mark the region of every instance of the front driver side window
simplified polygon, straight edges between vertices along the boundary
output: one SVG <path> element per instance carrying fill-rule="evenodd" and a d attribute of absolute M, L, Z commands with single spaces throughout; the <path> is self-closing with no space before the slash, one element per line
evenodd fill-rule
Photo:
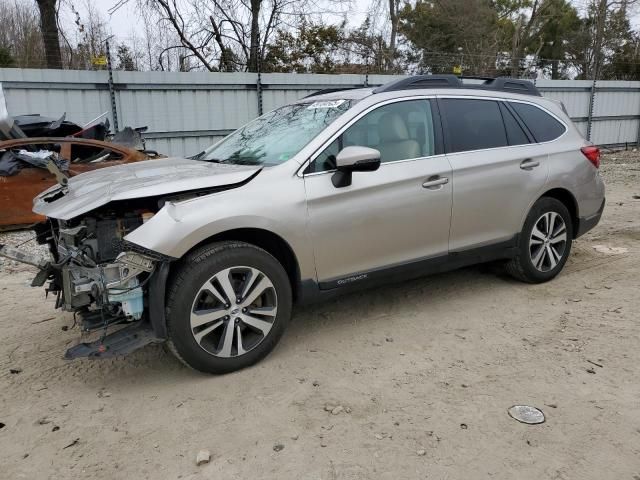
<path fill-rule="evenodd" d="M 353 124 L 326 148 L 315 160 L 306 173 L 313 173 L 334 170 L 336 166 L 335 161 L 336 155 L 344 148 L 348 146 L 364 146 L 379 150 L 381 154 L 381 162 L 384 163 L 430 156 L 435 154 L 435 146 L 433 122 L 430 104 L 428 100 L 412 100 L 396 102 L 382 106 L 368 113 Z"/>

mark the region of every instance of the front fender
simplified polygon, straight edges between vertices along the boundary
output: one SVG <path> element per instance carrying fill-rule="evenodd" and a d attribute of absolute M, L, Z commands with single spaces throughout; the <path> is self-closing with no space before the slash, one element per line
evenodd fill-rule
<path fill-rule="evenodd" d="M 156 215 L 125 237 L 125 240 L 156 252 L 176 258 L 180 258 L 197 245 L 216 235 L 232 230 L 249 228 L 266 230 L 279 236 L 291 246 L 299 263 L 301 278 L 315 278 L 312 248 L 307 236 L 306 219 L 306 204 L 302 182 L 296 178 L 290 180 L 294 188 L 281 189 L 268 195 L 259 184 L 252 182 L 250 188 L 246 187 L 174 203 L 169 201 Z"/>

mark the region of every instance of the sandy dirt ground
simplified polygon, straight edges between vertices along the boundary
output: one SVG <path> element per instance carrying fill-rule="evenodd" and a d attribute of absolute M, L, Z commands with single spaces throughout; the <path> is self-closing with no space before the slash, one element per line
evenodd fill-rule
<path fill-rule="evenodd" d="M 492 266 L 476 267 L 353 295 L 295 312 L 293 323 L 275 352 L 257 366 L 231 375 L 211 377 L 188 370 L 159 347 L 149 347 L 127 357 L 102 361 L 64 361 L 61 354 L 79 338 L 71 316 L 53 311 L 53 299 L 45 300 L 42 290 L 29 288 L 32 270 L 5 262 L 0 273 L 0 478 L 5 479 L 384 479 L 640 479 L 640 197 L 640 155 L 620 153 L 607 156 L 602 170 L 608 183 L 607 204 L 603 222 L 593 231 L 577 241 L 565 271 L 551 283 L 534 286 L 521 284 L 496 272 Z M 535 405 L 546 413 L 545 424 L 523 425 L 509 417 L 506 410 L 514 404 Z M 196 453 L 203 448 L 211 452 L 210 463 L 196 467 Z M 325 409 L 342 405 L 335 415 Z"/>

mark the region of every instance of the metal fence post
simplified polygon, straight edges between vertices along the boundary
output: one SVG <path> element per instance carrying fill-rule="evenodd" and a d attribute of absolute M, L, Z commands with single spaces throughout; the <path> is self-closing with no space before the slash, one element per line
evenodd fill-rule
<path fill-rule="evenodd" d="M 636 140 L 636 147 L 640 147 L 640 117 L 638 120 L 638 126 Z"/>
<path fill-rule="evenodd" d="M 588 111 L 587 141 L 591 141 L 592 131 L 592 126 L 594 106 L 596 91 L 596 80 L 594 79 L 591 87 Z"/>
<path fill-rule="evenodd" d="M 112 65 L 109 44 L 109 39 L 107 39 L 105 43 L 106 43 L 106 50 L 108 73 L 108 82 L 110 97 L 112 115 L 114 126 L 114 132 L 117 133 L 119 129 L 118 122 L 117 109 L 115 95 L 114 85 L 113 80 Z"/>
<path fill-rule="evenodd" d="M 257 98 L 258 116 L 261 116 L 263 113 L 263 107 L 262 88 L 261 73 L 260 68 L 258 68 L 257 77 L 256 87 L 257 93 Z"/>

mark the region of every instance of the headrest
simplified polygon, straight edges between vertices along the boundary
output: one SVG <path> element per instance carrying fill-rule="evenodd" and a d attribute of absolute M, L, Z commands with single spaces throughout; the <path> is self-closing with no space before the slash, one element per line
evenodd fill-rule
<path fill-rule="evenodd" d="M 396 113 L 389 112 L 383 115 L 380 119 L 378 124 L 379 136 L 381 142 L 394 142 L 408 140 L 410 139 L 409 132 L 406 124 L 400 115 Z"/>

